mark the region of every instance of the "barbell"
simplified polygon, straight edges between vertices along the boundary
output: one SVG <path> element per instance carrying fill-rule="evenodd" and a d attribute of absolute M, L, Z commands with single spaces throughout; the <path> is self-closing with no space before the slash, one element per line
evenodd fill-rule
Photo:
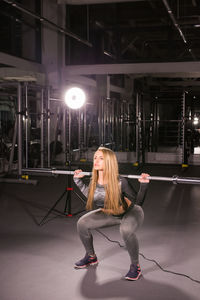
<path fill-rule="evenodd" d="M 178 175 L 175 175 L 171 177 L 154 176 L 150 176 L 146 177 L 150 180 L 161 181 L 171 182 L 174 184 L 180 184 L 178 183 L 187 184 L 200 184 L 200 178 L 190 177 L 185 177 L 187 178 L 176 176 Z M 24 173 L 40 173 L 44 174 L 61 175 L 74 175 L 74 171 L 61 170 L 45 168 L 26 168 L 21 170 Z M 126 177 L 132 179 L 138 179 L 142 176 L 138 175 L 128 175 L 122 174 L 119 176 Z M 81 172 L 80 174 L 84 175 L 85 176 L 90 176 L 93 174 L 90 172 Z"/>

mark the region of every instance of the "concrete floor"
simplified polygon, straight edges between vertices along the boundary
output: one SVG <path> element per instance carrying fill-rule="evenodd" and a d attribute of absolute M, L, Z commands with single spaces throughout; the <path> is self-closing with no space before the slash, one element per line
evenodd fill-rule
<path fill-rule="evenodd" d="M 38 225 L 49 209 L 63 192 L 66 185 L 66 176 L 48 177 L 37 177 L 39 185 L 0 183 L 0 264 L 1 268 L 0 277 L 0 300 L 39 300 L 98 299 L 121 300 L 126 299 L 147 300 L 168 299 L 195 300 L 199 299 L 200 287 L 200 240 L 199 236 L 200 228 L 200 185 L 174 185 L 168 182 L 151 181 L 144 206 L 145 218 L 144 226 L 137 232 L 140 243 L 140 260 L 143 276 L 136 282 L 130 282 L 123 279 L 129 268 L 129 260 L 126 250 L 115 243 L 110 242 L 99 232 L 94 231 L 94 241 L 97 254 L 100 262 L 98 266 L 82 270 L 75 270 L 72 265 L 85 254 L 76 232 L 76 222 L 80 215 L 73 214 L 73 217 L 59 216 L 54 213 L 50 215 L 46 223 L 42 226 Z M 142 169 L 136 171 L 131 165 L 120 165 L 120 173 L 128 174 L 148 172 L 152 175 L 165 176 L 171 176 L 175 174 L 185 177 L 200 177 L 200 167 L 192 166 L 183 172 L 179 166 L 146 166 Z M 122 243 L 117 227 L 100 230 L 111 239 Z M 83 210 L 83 203 L 73 194 L 72 199 L 72 213 Z M 187 275 L 198 282 L 192 281 L 190 278 L 162 271 L 154 261 L 146 260 L 143 255 L 147 258 L 156 261 L 166 270 Z M 56 207 L 63 212 L 65 201 L 65 196 Z M 134 180 L 133 185 L 138 189 L 138 183 Z"/>

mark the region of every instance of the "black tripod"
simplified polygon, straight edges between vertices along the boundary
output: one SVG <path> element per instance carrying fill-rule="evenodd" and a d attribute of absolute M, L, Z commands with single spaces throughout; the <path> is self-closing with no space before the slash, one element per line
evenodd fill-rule
<path fill-rule="evenodd" d="M 73 186 L 72 177 L 71 175 L 67 175 L 67 179 L 66 186 L 64 191 L 56 201 L 53 205 L 48 211 L 39 224 L 40 226 L 45 224 L 45 222 L 52 211 L 58 212 L 60 214 L 68 217 L 72 217 L 72 216 L 80 213 L 81 212 L 77 212 L 72 215 L 71 210 L 71 200 L 72 192 L 74 192 L 79 199 L 85 204 L 85 202 L 78 193 L 74 190 Z M 61 212 L 56 209 L 55 209 L 58 204 L 63 198 L 65 196 L 66 198 L 65 203 L 64 212 Z M 71 173 L 71 161 L 69 161 L 69 170 Z"/>
<path fill-rule="evenodd" d="M 71 200 L 72 192 L 74 192 L 81 201 L 85 203 L 85 202 L 75 190 L 74 190 L 72 182 L 72 178 L 71 175 L 67 175 L 67 182 L 66 187 L 64 191 L 61 195 L 56 201 L 53 206 L 52 206 L 44 217 L 39 224 L 39 225 L 43 225 L 46 220 L 51 212 L 53 211 L 57 211 L 59 213 L 69 217 L 72 217 L 71 208 Z M 71 173 L 71 163 L 72 159 L 71 150 L 71 111 L 69 108 L 68 115 L 68 134 L 69 132 L 68 139 L 68 152 L 64 152 L 66 153 L 66 161 L 68 161 L 69 170 Z M 55 208 L 65 195 L 66 195 L 66 198 L 64 212 L 62 213 L 59 211 L 55 209 Z M 77 214 L 81 212 L 76 213 Z"/>

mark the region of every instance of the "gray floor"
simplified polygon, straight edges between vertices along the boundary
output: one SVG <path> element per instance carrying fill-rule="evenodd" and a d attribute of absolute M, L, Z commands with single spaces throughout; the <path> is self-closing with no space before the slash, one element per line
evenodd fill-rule
<path fill-rule="evenodd" d="M 1 235 L 0 250 L 1 269 L 0 278 L 0 300 L 27 300 L 108 299 L 135 299 L 139 300 L 154 299 L 167 299 L 195 300 L 199 299 L 200 281 L 200 185 L 186 185 L 180 184 L 176 185 L 166 182 L 151 181 L 144 206 L 145 220 L 143 227 L 138 231 L 138 237 L 140 241 L 140 259 L 143 275 L 137 282 L 130 282 L 123 279 L 129 268 L 129 259 L 125 249 L 120 247 L 115 243 L 110 242 L 98 232 L 94 232 L 94 242 L 100 263 L 97 268 L 93 267 L 82 270 L 74 270 L 73 262 L 82 257 L 84 252 L 76 232 L 76 224 L 79 214 L 72 217 L 57 217 L 55 213 L 50 215 L 48 221 L 42 226 L 37 226 L 43 217 L 65 189 L 65 176 L 55 177 L 38 177 L 38 186 L 20 184 L 0 183 L 0 231 Z M 169 176 L 176 174 L 185 177 L 200 177 L 200 167 L 191 167 L 183 173 L 180 167 L 172 166 L 149 166 L 142 169 L 152 175 Z M 119 235 L 118 228 L 112 227 L 101 231 L 110 238 L 123 243 Z M 72 209 L 74 213 L 83 209 L 83 203 L 73 195 L 72 200 Z M 136 170 L 132 167 L 122 165 L 120 172 L 128 174 L 139 173 L 143 170 Z M 142 256 L 157 261 L 164 269 L 189 276 L 198 282 L 193 281 L 189 278 L 167 272 L 162 271 L 155 262 L 146 259 Z M 65 197 L 59 203 L 57 208 L 63 212 L 65 201 Z M 138 185 L 135 180 L 133 184 L 137 189 Z"/>

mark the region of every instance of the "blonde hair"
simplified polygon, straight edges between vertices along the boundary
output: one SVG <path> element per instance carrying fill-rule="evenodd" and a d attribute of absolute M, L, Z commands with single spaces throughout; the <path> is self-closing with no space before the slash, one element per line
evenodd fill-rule
<path fill-rule="evenodd" d="M 122 203 L 121 202 L 121 188 L 119 182 L 119 177 L 118 164 L 117 159 L 115 153 L 111 150 L 107 148 L 103 147 L 99 147 L 95 153 L 94 157 L 97 151 L 101 151 L 103 155 L 104 163 L 103 177 L 105 182 L 106 182 L 105 188 L 106 196 L 105 194 L 104 208 L 108 210 L 112 210 L 112 214 L 117 214 L 121 211 L 118 210 Z M 87 210 L 91 210 L 93 206 L 93 202 L 94 194 L 98 180 L 98 171 L 93 168 L 95 167 L 93 167 L 91 180 L 89 190 L 88 198 L 87 202 L 86 207 Z M 106 213 L 111 214 L 109 211 Z"/>

